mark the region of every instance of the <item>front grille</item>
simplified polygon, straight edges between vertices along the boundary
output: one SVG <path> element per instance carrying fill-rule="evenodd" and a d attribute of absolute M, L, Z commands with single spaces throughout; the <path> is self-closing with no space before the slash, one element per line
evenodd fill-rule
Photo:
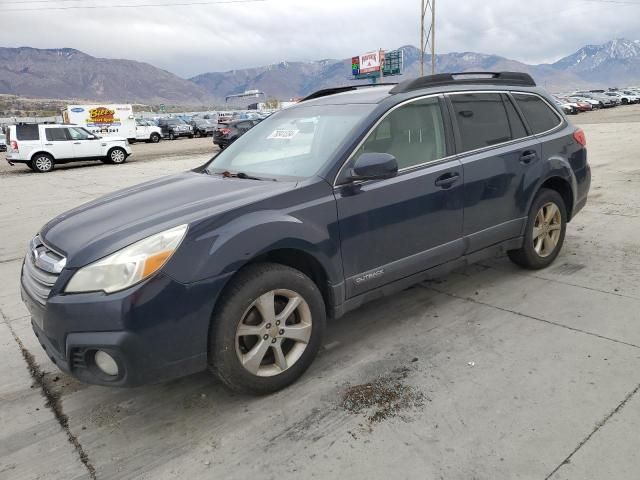
<path fill-rule="evenodd" d="M 31 298 L 44 305 L 49 297 L 52 288 L 66 263 L 66 259 L 61 255 L 48 247 L 42 242 L 38 235 L 31 241 L 29 251 L 25 258 L 22 276 L 22 285 Z"/>

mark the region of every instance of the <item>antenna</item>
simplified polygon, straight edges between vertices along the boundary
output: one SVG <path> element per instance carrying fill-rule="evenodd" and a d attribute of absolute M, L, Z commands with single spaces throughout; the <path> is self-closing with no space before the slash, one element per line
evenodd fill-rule
<path fill-rule="evenodd" d="M 433 76 L 436 72 L 435 41 L 435 0 L 421 0 L 421 27 L 420 70 L 421 76 L 424 76 L 424 62 L 425 52 L 430 46 L 431 60 L 431 73 Z M 425 23 L 425 19 L 429 19 L 430 15 L 430 22 L 427 30 L 427 26 Z"/>

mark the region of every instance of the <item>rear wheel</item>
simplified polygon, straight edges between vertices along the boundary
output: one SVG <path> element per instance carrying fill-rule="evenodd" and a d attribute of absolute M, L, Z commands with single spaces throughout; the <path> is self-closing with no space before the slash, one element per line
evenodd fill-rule
<path fill-rule="evenodd" d="M 170 141 L 171 140 L 175 140 L 176 137 L 175 136 L 173 132 L 170 132 L 168 137 Z"/>
<path fill-rule="evenodd" d="M 322 296 L 313 281 L 299 271 L 282 265 L 265 263 L 247 267 L 234 278 L 220 301 L 212 319 L 210 338 L 210 363 L 212 372 L 231 389 L 242 392 L 256 394 L 268 394 L 286 387 L 300 377 L 313 361 L 321 345 L 326 319 L 325 307 Z"/>
<path fill-rule="evenodd" d="M 196 138 L 200 138 L 202 135 L 200 131 L 198 130 L 196 130 L 196 132 L 194 134 Z"/>
<path fill-rule="evenodd" d="M 557 257 L 562 247 L 565 238 L 567 213 L 565 203 L 562 197 L 556 190 L 542 189 L 535 198 L 530 211 L 523 245 L 520 249 L 508 252 L 510 259 L 515 263 L 527 269 L 543 269 L 550 265 Z"/>
<path fill-rule="evenodd" d="M 53 158 L 51 155 L 43 153 L 39 153 L 32 158 L 30 167 L 35 171 L 39 173 L 46 173 L 52 171 L 54 168 L 55 163 Z"/>
<path fill-rule="evenodd" d="M 127 153 L 123 148 L 115 147 L 109 151 L 107 158 L 109 163 L 116 164 L 121 164 L 125 162 L 127 157 Z"/>

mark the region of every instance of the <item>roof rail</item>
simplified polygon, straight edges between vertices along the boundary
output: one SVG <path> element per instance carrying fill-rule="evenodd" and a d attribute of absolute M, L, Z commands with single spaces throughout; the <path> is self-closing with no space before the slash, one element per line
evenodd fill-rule
<path fill-rule="evenodd" d="M 473 84 L 497 84 L 512 85 L 534 87 L 536 84 L 532 77 L 527 73 L 515 72 L 464 72 L 460 73 L 447 73 L 421 77 L 405 81 L 393 88 L 390 92 L 392 94 L 399 94 L 430 87 L 448 85 Z"/>
<path fill-rule="evenodd" d="M 310 100 L 332 95 L 345 92 L 359 90 L 357 89 L 376 87 L 383 86 L 398 85 L 395 83 L 383 83 L 381 84 L 371 84 L 337 87 L 335 87 L 319 90 L 303 98 L 300 102 L 304 102 Z"/>

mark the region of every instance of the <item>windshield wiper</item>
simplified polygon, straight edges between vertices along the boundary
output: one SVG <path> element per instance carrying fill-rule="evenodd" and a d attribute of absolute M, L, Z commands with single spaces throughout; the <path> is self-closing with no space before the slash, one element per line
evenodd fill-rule
<path fill-rule="evenodd" d="M 268 179 L 262 178 L 249 175 L 243 172 L 237 172 L 233 173 L 229 171 L 219 172 L 207 172 L 210 174 L 216 174 L 220 175 L 225 178 L 236 178 L 248 180 L 252 180 L 263 181 Z M 275 179 L 272 180 L 275 181 Z"/>

